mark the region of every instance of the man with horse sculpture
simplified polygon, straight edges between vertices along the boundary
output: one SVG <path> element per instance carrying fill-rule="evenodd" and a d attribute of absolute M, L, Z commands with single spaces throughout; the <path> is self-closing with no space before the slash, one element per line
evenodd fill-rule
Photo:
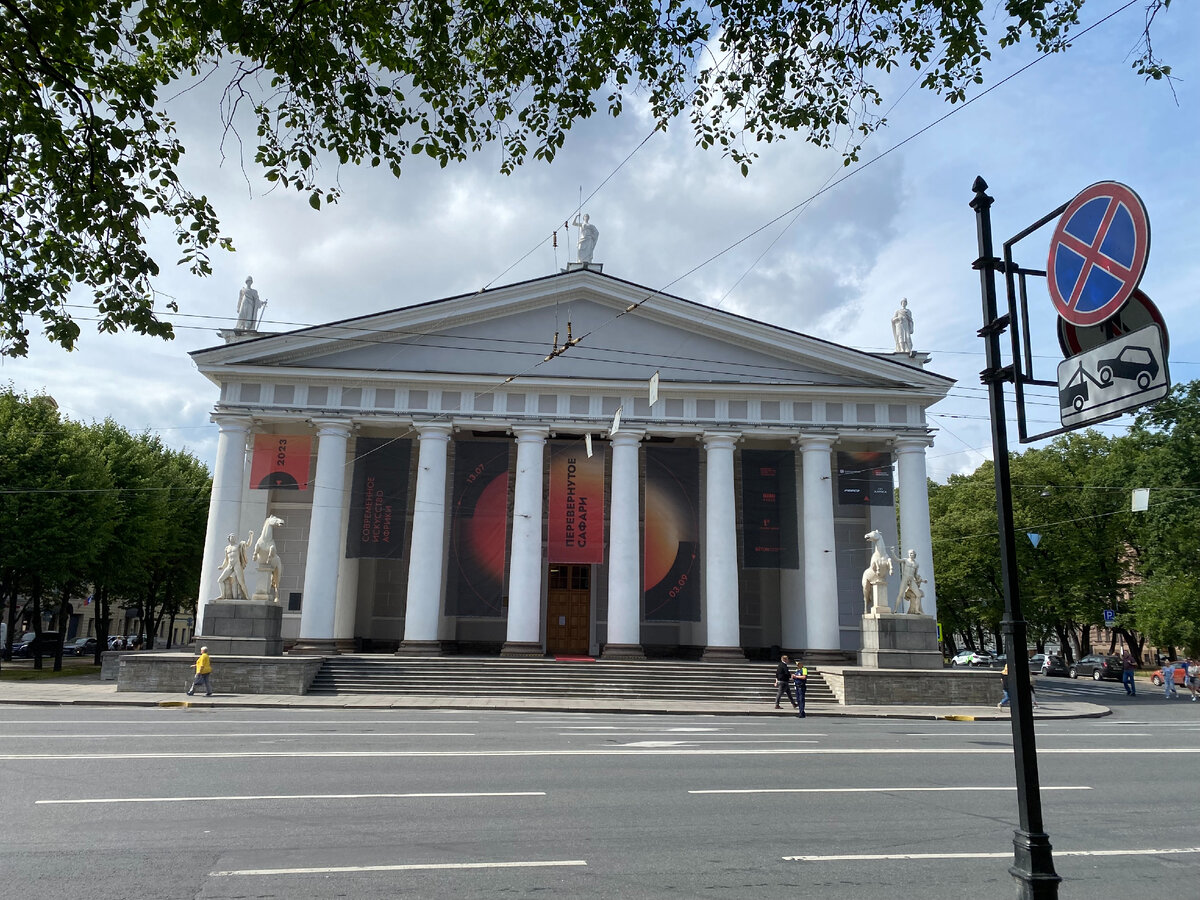
<path fill-rule="evenodd" d="M 242 600 L 251 599 L 261 602 L 279 602 L 279 583 L 282 573 L 282 564 L 273 538 L 274 528 L 285 525 L 283 520 L 273 515 L 266 518 L 258 540 L 254 541 L 254 532 L 250 531 L 245 541 L 237 542 L 234 534 L 229 535 L 224 557 L 218 577 L 222 600 Z M 250 560 L 254 561 L 257 577 L 253 593 L 247 588 L 246 569 Z"/>

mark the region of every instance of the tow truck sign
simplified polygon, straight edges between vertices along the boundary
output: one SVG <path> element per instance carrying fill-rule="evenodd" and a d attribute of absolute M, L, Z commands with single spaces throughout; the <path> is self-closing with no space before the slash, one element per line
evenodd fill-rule
<path fill-rule="evenodd" d="M 1064 360 L 1058 367 L 1058 381 L 1061 421 L 1064 428 L 1076 428 L 1104 420 L 1160 399 L 1169 393 L 1170 383 L 1162 329 L 1156 323 Z"/>

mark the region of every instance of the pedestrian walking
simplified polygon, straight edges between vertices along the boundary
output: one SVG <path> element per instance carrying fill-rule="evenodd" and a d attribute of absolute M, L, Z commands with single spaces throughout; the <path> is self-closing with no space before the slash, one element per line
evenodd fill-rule
<path fill-rule="evenodd" d="M 1134 658 L 1129 650 L 1125 649 L 1121 656 L 1122 668 L 1122 683 L 1128 696 L 1136 696 L 1136 688 L 1134 675 L 1136 666 Z"/>
<path fill-rule="evenodd" d="M 805 707 L 808 672 L 807 667 L 802 666 L 798 666 L 792 677 L 798 709 L 797 717 L 802 718 L 806 717 Z"/>
<path fill-rule="evenodd" d="M 1187 664 L 1185 683 L 1189 689 L 1192 701 L 1195 702 L 1200 698 L 1200 662 L 1194 659 L 1188 659 Z"/>
<path fill-rule="evenodd" d="M 785 693 L 794 707 L 798 706 L 792 694 L 791 679 L 791 673 L 788 655 L 783 655 L 777 668 L 775 682 L 777 692 L 775 700 L 775 709 L 779 709 L 781 700 Z"/>
<path fill-rule="evenodd" d="M 1001 672 L 1003 694 L 1001 699 L 996 708 L 1006 708 L 1010 703 L 1010 685 L 1008 665 L 1006 663 Z"/>
<path fill-rule="evenodd" d="M 1175 671 L 1178 667 L 1177 663 L 1168 663 L 1163 666 L 1162 673 L 1164 688 L 1164 699 L 1169 699 L 1178 696 L 1175 684 Z"/>
<path fill-rule="evenodd" d="M 205 696 L 212 697 L 212 689 L 210 679 L 212 669 L 207 647 L 202 646 L 195 663 L 195 675 L 191 686 L 186 692 L 188 696 L 192 696 L 197 686 L 203 685 L 206 692 Z"/>

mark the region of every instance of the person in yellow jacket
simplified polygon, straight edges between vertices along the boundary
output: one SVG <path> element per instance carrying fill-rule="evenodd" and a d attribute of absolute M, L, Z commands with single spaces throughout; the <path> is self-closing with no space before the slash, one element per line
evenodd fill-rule
<path fill-rule="evenodd" d="M 212 669 L 207 647 L 202 646 L 198 657 L 195 663 L 195 676 L 192 685 L 186 692 L 188 696 L 192 696 L 197 686 L 202 684 L 205 688 L 206 692 L 205 696 L 212 696 L 210 677 Z"/>

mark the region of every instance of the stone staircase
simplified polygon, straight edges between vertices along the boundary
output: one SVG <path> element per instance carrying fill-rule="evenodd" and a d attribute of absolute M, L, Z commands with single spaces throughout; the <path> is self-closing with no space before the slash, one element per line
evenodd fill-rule
<path fill-rule="evenodd" d="M 774 662 L 605 661 L 601 660 L 510 659 L 495 657 L 404 657 L 369 655 L 328 656 L 311 685 L 308 694 L 396 694 L 430 696 L 580 697 L 764 704 L 774 701 Z M 810 666 L 806 702 L 835 703 L 835 698 L 817 670 Z"/>

